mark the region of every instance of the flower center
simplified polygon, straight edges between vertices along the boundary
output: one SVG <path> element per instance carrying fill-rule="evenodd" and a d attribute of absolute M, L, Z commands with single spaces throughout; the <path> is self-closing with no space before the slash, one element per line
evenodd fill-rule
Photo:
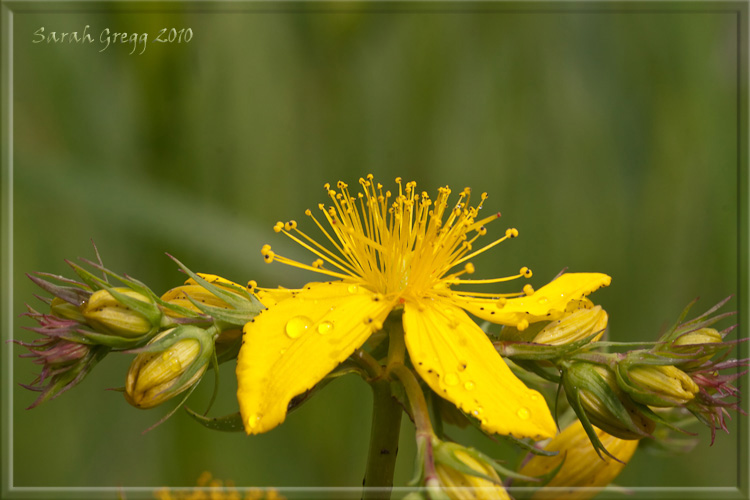
<path fill-rule="evenodd" d="M 393 299 L 448 293 L 448 287 L 460 283 L 493 283 L 532 275 L 526 267 L 518 275 L 488 280 L 466 280 L 458 277 L 475 272 L 470 259 L 507 239 L 518 235 L 517 229 L 507 229 L 504 236 L 476 250 L 472 248 L 476 240 L 487 233 L 486 225 L 500 217 L 500 212 L 478 220 L 479 212 L 488 195 L 483 192 L 478 206 L 470 207 L 471 189 L 465 188 L 460 194 L 457 204 L 449 207 L 448 200 L 451 191 L 447 186 L 439 188 L 437 198 L 433 201 L 426 192 L 416 192 L 416 182 L 404 183 L 397 177 L 398 194 L 384 191 L 382 184 L 373 182 L 373 175 L 368 175 L 366 179 L 360 178 L 361 191 L 355 196 L 351 195 L 347 184 L 339 182 L 335 191 L 328 183 L 324 186 L 332 203 L 327 208 L 323 203 L 318 206 L 324 216 L 320 220 L 308 209 L 305 214 L 312 219 L 332 248 L 320 243 L 298 229 L 295 221 L 277 223 L 273 230 L 283 233 L 316 255 L 317 259 L 309 266 L 275 254 L 267 244 L 261 252 L 268 263 L 274 260 L 359 284 Z"/>

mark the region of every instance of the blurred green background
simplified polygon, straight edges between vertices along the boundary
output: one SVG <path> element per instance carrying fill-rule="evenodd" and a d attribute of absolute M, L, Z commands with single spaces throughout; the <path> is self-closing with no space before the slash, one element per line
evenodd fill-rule
<path fill-rule="evenodd" d="M 184 280 L 164 252 L 173 254 L 195 270 L 215 273 L 243 283 L 252 278 L 269 286 L 298 286 L 316 276 L 280 265 L 264 265 L 259 248 L 270 242 L 278 253 L 312 260 L 271 230 L 276 220 L 303 219 L 303 210 L 325 200 L 323 183 L 343 180 L 352 185 L 368 172 L 389 187 L 398 175 L 433 194 L 440 185 L 490 192 L 487 209 L 504 213 L 490 228 L 490 236 L 516 226 L 522 236 L 477 259 L 477 276 L 507 275 L 526 265 L 534 270 L 533 285 L 539 287 L 562 270 L 606 272 L 614 278 L 611 286 L 591 296 L 608 310 L 613 340 L 652 340 L 697 295 L 696 314 L 738 290 L 738 25 L 735 13 L 659 4 L 637 11 L 603 5 L 585 10 L 566 4 L 547 10 L 503 4 L 318 4 L 239 4 L 151 6 L 136 12 L 120 3 L 90 8 L 16 11 L 13 21 L 14 211 L 14 315 L 22 313 L 37 291 L 23 273 L 38 270 L 71 275 L 63 258 L 93 257 L 92 238 L 109 267 L 145 281 L 158 293 Z M 203 470 L 243 486 L 360 486 L 368 442 L 371 399 L 368 386 L 354 376 L 336 381 L 270 434 L 253 437 L 207 431 L 181 412 L 155 430 L 141 434 L 168 410 L 137 411 L 109 388 L 122 386 L 131 357 L 111 354 L 78 388 L 27 412 L 36 395 L 16 386 L 34 379 L 36 366 L 14 357 L 12 400 L 12 478 L 14 486 L 191 486 Z M 694 453 L 669 459 L 639 452 L 617 482 L 625 486 L 736 486 L 740 439 L 746 439 L 747 418 L 733 417 L 730 436 L 720 433 L 712 447 L 707 430 L 696 427 L 702 439 Z M 171 27 L 192 29 L 190 43 L 138 46 L 119 44 L 102 51 L 101 31 L 155 34 Z M 35 31 L 81 32 L 87 24 L 95 44 L 33 44 Z M 221 369 L 221 393 L 212 415 L 236 412 L 233 365 Z M 404 424 L 396 482 L 405 485 L 413 471 L 412 426 Z M 203 411 L 213 386 L 211 373 L 187 405 Z M 13 336 L 30 341 L 32 321 L 18 317 Z M 482 449 L 512 459 L 506 447 L 492 444 Z"/>

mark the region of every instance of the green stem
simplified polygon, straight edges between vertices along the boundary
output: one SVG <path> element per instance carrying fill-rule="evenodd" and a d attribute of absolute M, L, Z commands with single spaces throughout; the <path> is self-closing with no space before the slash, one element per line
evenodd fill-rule
<path fill-rule="evenodd" d="M 372 425 L 365 477 L 363 481 L 362 500 L 386 500 L 390 498 L 398 449 L 402 409 L 396 400 L 392 397 L 389 378 L 380 378 L 371 382 L 373 393 L 373 402 Z M 385 327 L 389 334 L 389 349 L 387 361 L 387 366 L 398 365 L 404 366 L 405 348 L 400 314 L 392 314 L 386 321 Z"/>
<path fill-rule="evenodd" d="M 373 404 L 372 425 L 365 477 L 363 481 L 362 500 L 389 499 L 393 482 L 398 446 L 402 409 L 391 395 L 390 382 L 386 380 L 380 380 L 372 384 L 373 392 Z"/>

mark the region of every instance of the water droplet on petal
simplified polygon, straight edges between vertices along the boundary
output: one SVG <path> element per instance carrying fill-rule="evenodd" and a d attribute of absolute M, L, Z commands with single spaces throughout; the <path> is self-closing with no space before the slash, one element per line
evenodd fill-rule
<path fill-rule="evenodd" d="M 476 417 L 477 417 L 482 414 L 483 410 L 483 408 L 482 407 L 478 407 L 472 411 L 471 414 Z"/>
<path fill-rule="evenodd" d="M 538 299 L 538 303 L 541 304 L 546 304 L 548 302 L 548 298 L 546 297 L 541 297 Z"/>
<path fill-rule="evenodd" d="M 520 408 L 517 412 L 517 416 L 522 420 L 528 420 L 530 417 L 530 413 L 528 409 L 526 408 Z"/>
<path fill-rule="evenodd" d="M 454 386 L 458 384 L 459 380 L 458 376 L 454 373 L 447 373 L 445 377 L 445 384 L 449 386 Z"/>
<path fill-rule="evenodd" d="M 257 426 L 259 421 L 261 417 L 260 415 L 253 413 L 248 417 L 247 422 L 247 426 L 253 429 Z"/>
<path fill-rule="evenodd" d="M 530 400 L 533 401 L 537 401 L 539 399 L 539 395 L 537 394 L 533 394 L 530 396 Z"/>
<path fill-rule="evenodd" d="M 286 324 L 285 329 L 287 334 L 290 338 L 295 339 L 299 337 L 308 330 L 308 328 L 312 325 L 312 321 L 308 318 L 304 316 L 296 316 L 289 320 Z"/>
<path fill-rule="evenodd" d="M 468 381 L 464 384 L 464 388 L 468 391 L 474 390 L 475 386 L 474 382 L 470 381 Z"/>
<path fill-rule="evenodd" d="M 332 331 L 334 326 L 332 322 L 328 321 L 324 321 L 317 325 L 317 330 L 319 334 L 324 335 Z"/>
<path fill-rule="evenodd" d="M 347 289 L 349 293 L 357 293 L 359 289 L 360 288 L 356 285 L 352 284 L 353 285 L 349 285 Z"/>

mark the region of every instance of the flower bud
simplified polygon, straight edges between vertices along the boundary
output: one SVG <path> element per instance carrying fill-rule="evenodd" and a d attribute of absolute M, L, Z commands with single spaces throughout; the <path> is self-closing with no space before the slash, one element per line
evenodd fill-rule
<path fill-rule="evenodd" d="M 82 307 L 82 313 L 87 323 L 98 331 L 128 338 L 140 337 L 150 332 L 156 326 L 144 315 L 116 299 L 108 290 L 102 289 L 93 293 L 88 300 Z M 113 290 L 127 297 L 141 302 L 147 305 L 153 305 L 155 311 L 157 308 L 150 298 L 129 288 L 120 287 Z"/>
<path fill-rule="evenodd" d="M 615 374 L 605 366 L 582 362 L 574 362 L 563 371 L 563 383 L 568 401 L 581 419 L 580 411 L 584 412 L 590 423 L 606 432 L 622 439 L 637 439 L 649 436 L 655 427 L 655 423 L 644 415 L 626 393 L 618 386 Z"/>
<path fill-rule="evenodd" d="M 619 462 L 606 455 L 600 456 L 590 441 L 580 421 L 576 420 L 548 443 L 543 449 L 550 451 L 558 451 L 556 456 L 533 455 L 523 466 L 519 472 L 524 475 L 539 477 L 550 473 L 562 463 L 562 465 L 556 474 L 545 486 L 555 490 L 540 489 L 532 496 L 532 500 L 552 499 L 557 500 L 586 500 L 595 496 L 601 488 L 611 483 L 620 473 L 633 455 L 638 445 L 639 440 L 623 440 L 596 428 L 596 434 L 606 450 L 622 462 Z"/>
<path fill-rule="evenodd" d="M 587 338 L 597 332 L 599 332 L 591 341 L 597 341 L 602 336 L 607 325 L 608 317 L 606 312 L 599 305 L 592 308 L 580 308 L 571 313 L 567 313 L 560 319 L 552 322 L 548 324 L 534 337 L 533 342 L 542 344 L 557 345 L 567 344 Z"/>
<path fill-rule="evenodd" d="M 86 319 L 82 314 L 80 308 L 58 297 L 54 297 L 50 304 L 50 311 L 55 317 L 76 321 L 80 323 L 86 323 Z"/>
<path fill-rule="evenodd" d="M 192 326 L 182 326 L 162 332 L 144 347 L 132 363 L 127 375 L 125 391 L 125 398 L 132 405 L 139 408 L 152 408 L 192 387 L 200 380 L 206 370 L 213 351 L 213 337 L 203 329 Z"/>
<path fill-rule="evenodd" d="M 452 443 L 437 443 L 435 450 L 435 469 L 442 493 L 452 500 L 510 500 L 494 467 L 475 451 Z"/>
<path fill-rule="evenodd" d="M 226 309 L 230 309 L 230 307 L 224 300 L 220 299 L 203 287 L 189 280 L 190 283 L 176 287 L 166 292 L 161 298 L 166 302 L 186 308 L 200 315 L 201 311 L 188 297 L 195 301 L 210 306 Z M 183 315 L 175 311 L 167 309 L 164 312 L 171 317 L 183 317 Z M 226 291 L 232 291 L 230 288 Z"/>
<path fill-rule="evenodd" d="M 694 353 L 698 356 L 706 351 L 706 345 L 713 344 L 719 344 L 723 342 L 722 334 L 713 328 L 703 328 L 680 335 L 671 343 L 670 351 L 681 354 Z M 687 370 L 698 367 L 708 361 L 713 355 L 715 351 L 709 351 L 709 354 L 699 357 L 686 363 L 681 363 L 680 368 Z"/>
<path fill-rule="evenodd" d="M 627 392 L 633 400 L 646 405 L 658 407 L 667 407 L 680 406 L 685 404 L 694 398 L 699 389 L 698 385 L 683 371 L 671 365 L 635 365 L 625 368 L 618 364 L 618 381 L 623 389 Z"/>
<path fill-rule="evenodd" d="M 192 277 L 183 285 L 172 289 L 165 293 L 159 300 L 166 315 L 175 318 L 203 315 L 207 316 L 223 329 L 233 327 L 241 327 L 257 315 L 263 307 L 251 290 L 219 276 L 200 273 L 196 274 L 183 267 L 186 272 Z"/>

